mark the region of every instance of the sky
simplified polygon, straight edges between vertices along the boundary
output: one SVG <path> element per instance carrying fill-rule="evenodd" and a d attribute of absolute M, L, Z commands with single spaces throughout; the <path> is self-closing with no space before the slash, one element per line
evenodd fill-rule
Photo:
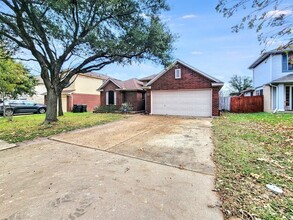
<path fill-rule="evenodd" d="M 235 74 L 242 76 L 247 76 L 252 77 L 252 71 L 248 69 L 249 65 L 253 63 L 260 55 L 262 50 L 264 49 L 264 45 L 260 45 L 257 39 L 257 33 L 253 30 L 244 30 L 237 33 L 232 33 L 231 27 L 239 23 L 244 14 L 241 11 L 230 18 L 225 18 L 215 10 L 218 0 L 207 1 L 199 0 L 167 0 L 170 6 L 170 11 L 164 12 L 161 17 L 171 31 L 180 37 L 175 42 L 173 55 L 174 59 L 179 59 L 192 66 L 224 82 L 228 82 L 231 77 Z M 132 78 L 140 78 L 161 72 L 164 68 L 163 66 L 149 62 L 145 62 L 140 64 L 135 63 L 130 66 L 122 66 L 111 64 L 98 72 L 122 80 L 126 80 Z M 36 69 L 30 65 L 31 69 Z"/>
<path fill-rule="evenodd" d="M 238 24 L 243 15 L 238 14 L 229 19 L 225 18 L 215 10 L 218 1 L 186 0 L 182 1 L 178 0 L 168 0 L 171 10 L 163 14 L 162 18 L 170 28 L 171 32 L 180 35 L 174 44 L 175 50 L 172 57 L 179 59 L 200 70 L 219 79 L 224 82 L 228 82 L 232 75 L 236 74 L 243 76 L 248 76 L 252 77 L 252 71 L 248 70 L 248 66 L 258 58 L 264 46 L 259 44 L 255 30 L 244 30 L 238 33 L 231 33 L 231 26 Z M 107 66 L 99 72 L 123 80 L 131 78 L 140 78 L 149 75 L 161 72 L 165 67 L 152 63 L 147 62 L 140 64 L 135 64 L 125 67 L 114 65 Z"/>

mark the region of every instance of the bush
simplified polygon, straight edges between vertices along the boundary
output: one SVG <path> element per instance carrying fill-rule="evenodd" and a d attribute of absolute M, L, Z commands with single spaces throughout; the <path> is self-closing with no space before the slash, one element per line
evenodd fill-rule
<path fill-rule="evenodd" d="M 133 110 L 133 106 L 129 103 L 123 103 L 119 110 L 120 112 L 124 113 L 128 113 L 128 112 Z"/>
<path fill-rule="evenodd" d="M 115 105 L 109 105 L 105 106 L 101 106 L 97 107 L 94 108 L 94 112 L 101 113 L 112 113 L 118 110 L 117 106 Z"/>

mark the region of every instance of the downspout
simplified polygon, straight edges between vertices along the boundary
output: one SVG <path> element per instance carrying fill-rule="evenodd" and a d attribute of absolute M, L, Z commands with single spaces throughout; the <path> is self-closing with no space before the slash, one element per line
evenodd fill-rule
<path fill-rule="evenodd" d="M 279 92 L 278 87 L 270 83 L 269 85 L 272 87 L 275 87 L 276 89 L 276 100 L 277 98 L 276 103 L 276 108 L 273 112 L 274 114 L 278 112 L 279 102 L 279 98 L 278 94 Z"/>

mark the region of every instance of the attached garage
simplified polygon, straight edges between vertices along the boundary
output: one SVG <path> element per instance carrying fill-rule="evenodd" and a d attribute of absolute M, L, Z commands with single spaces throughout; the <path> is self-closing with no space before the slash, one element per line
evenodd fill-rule
<path fill-rule="evenodd" d="M 171 115 L 192 116 L 202 116 L 207 117 L 212 116 L 212 89 L 199 89 L 197 90 L 163 90 L 151 91 L 151 113 L 161 115 Z"/>
<path fill-rule="evenodd" d="M 177 59 L 173 64 L 150 80 L 144 87 L 146 90 L 146 112 L 151 114 L 166 115 L 191 116 L 198 116 L 207 117 L 220 115 L 218 107 L 219 101 L 219 91 L 223 85 L 223 82 Z"/>

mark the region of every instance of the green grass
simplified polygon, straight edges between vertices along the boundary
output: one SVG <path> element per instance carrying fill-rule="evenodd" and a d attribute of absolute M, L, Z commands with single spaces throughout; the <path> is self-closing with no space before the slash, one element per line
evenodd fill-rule
<path fill-rule="evenodd" d="M 266 113 L 244 114 L 228 114 L 228 113 L 213 121 L 213 125 L 215 150 L 214 157 L 217 167 L 217 177 L 216 186 L 219 191 L 223 203 L 222 207 L 226 218 L 233 216 L 237 216 L 243 219 L 293 219 L 293 114 L 272 114 Z M 284 190 L 284 194 L 277 195 L 266 189 L 266 184 L 274 184 L 280 187 Z"/>
<path fill-rule="evenodd" d="M 100 114 L 88 112 L 86 113 L 67 113 L 63 116 L 58 118 L 59 119 L 58 123 L 47 125 L 41 125 L 44 120 L 45 115 L 40 115 L 38 114 L 34 115 L 30 115 L 14 116 L 11 122 L 6 118 L 0 117 L 0 139 L 13 143 L 29 140 L 39 137 L 45 137 L 67 131 L 83 128 L 89 127 L 121 119 L 126 116 L 119 114 Z"/>

